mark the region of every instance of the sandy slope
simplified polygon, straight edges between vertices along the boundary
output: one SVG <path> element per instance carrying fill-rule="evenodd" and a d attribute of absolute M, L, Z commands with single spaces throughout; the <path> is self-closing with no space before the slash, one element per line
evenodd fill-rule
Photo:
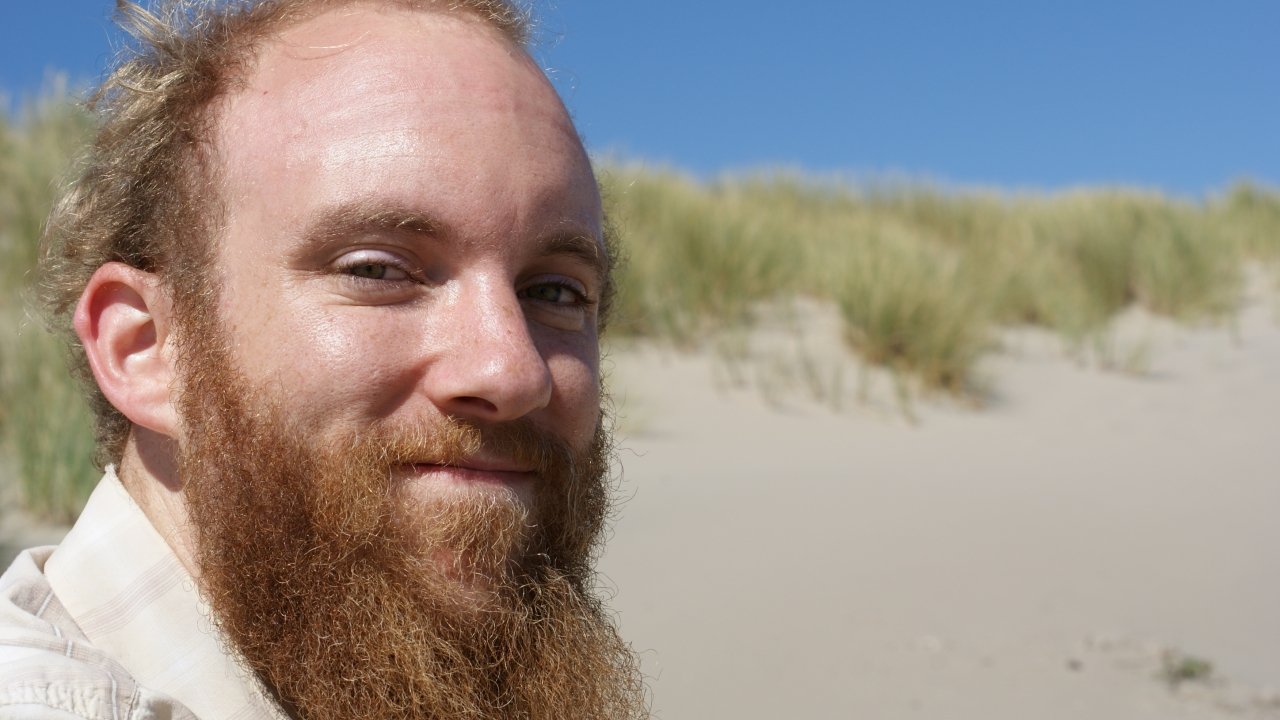
<path fill-rule="evenodd" d="M 624 632 L 644 652 L 657 713 L 660 718 L 1145 718 L 1280 717 L 1280 611 L 1280 330 L 1270 301 L 1252 300 L 1235 329 L 1184 330 L 1131 318 L 1128 344 L 1150 340 L 1149 374 L 1142 378 L 1080 366 L 1040 334 L 1012 335 L 989 367 L 997 399 L 983 411 L 921 404 L 916 427 L 874 404 L 836 412 L 803 399 L 772 409 L 754 390 L 717 390 L 712 360 L 637 349 L 612 353 L 612 381 L 629 429 L 623 452 L 625 504 L 601 569 L 616 589 L 615 603 Z M 1175 690 L 1157 679 L 1164 651 L 1178 649 L 1214 662 L 1215 681 L 1185 683 Z"/>

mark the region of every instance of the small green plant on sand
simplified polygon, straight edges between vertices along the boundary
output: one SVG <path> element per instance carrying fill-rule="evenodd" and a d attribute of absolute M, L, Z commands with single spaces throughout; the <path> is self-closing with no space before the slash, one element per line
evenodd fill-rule
<path fill-rule="evenodd" d="M 1174 689 L 1187 682 L 1207 682 L 1212 678 L 1214 670 L 1213 665 L 1210 661 L 1192 655 L 1184 654 L 1177 650 L 1169 649 L 1162 654 L 1161 666 L 1159 677 Z"/>

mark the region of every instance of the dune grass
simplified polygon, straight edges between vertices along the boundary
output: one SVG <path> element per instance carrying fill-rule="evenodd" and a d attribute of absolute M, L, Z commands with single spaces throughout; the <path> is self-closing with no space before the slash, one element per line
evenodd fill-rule
<path fill-rule="evenodd" d="M 722 331 L 751 325 L 757 307 L 803 297 L 834 303 L 841 311 L 850 348 L 868 362 L 911 377 L 920 389 L 964 396 L 981 392 L 974 380 L 974 365 L 992 346 L 996 327 L 1029 324 L 1053 330 L 1077 348 L 1104 332 L 1117 313 L 1136 304 L 1155 314 L 1192 322 L 1225 318 L 1238 306 L 1245 258 L 1274 263 L 1280 258 L 1280 193 L 1247 183 L 1201 203 L 1127 189 L 1090 189 L 1048 194 L 1006 194 L 987 191 L 943 190 L 921 185 L 856 185 L 783 173 L 728 177 L 701 184 L 677 172 L 614 164 L 603 168 L 602 186 L 626 238 L 629 261 L 624 270 L 614 333 L 697 344 Z"/>
<path fill-rule="evenodd" d="M 65 344 L 47 332 L 30 300 L 30 283 L 37 256 L 39 231 L 52 205 L 61 178 L 88 135 L 91 126 L 85 115 L 65 99 L 65 91 L 55 91 L 42 99 L 30 102 L 12 122 L 0 112 L 0 448 L 11 460 L 26 507 L 46 520 L 73 521 L 99 476 L 92 464 L 94 441 L 87 406 L 67 371 Z"/>
<path fill-rule="evenodd" d="M 1105 331 L 1115 314 L 1135 304 L 1161 315 L 1192 322 L 1225 318 L 1238 306 L 1244 260 L 1280 264 L 1280 192 L 1246 183 L 1199 202 L 1126 189 L 1088 189 L 1040 195 L 945 189 L 919 184 L 855 184 L 788 173 L 745 174 L 706 183 L 669 169 L 647 170 L 613 161 L 600 164 L 601 187 L 622 234 L 628 260 L 622 270 L 612 335 L 619 337 L 649 338 L 687 349 L 714 346 L 718 337 L 750 330 L 765 311 L 804 297 L 838 308 L 848 348 L 867 364 L 887 368 L 913 390 L 980 399 L 984 386 L 975 379 L 975 364 L 994 347 L 998 327 L 1032 325 L 1056 331 L 1073 347 L 1082 347 Z M 0 449 L 18 470 L 25 505 L 46 518 L 69 520 L 77 514 L 98 475 L 91 465 L 93 443 L 87 410 L 65 368 L 65 347 L 44 330 L 28 293 L 41 225 L 67 167 L 90 130 L 89 121 L 62 94 L 54 93 L 8 119 L 0 113 Z"/>

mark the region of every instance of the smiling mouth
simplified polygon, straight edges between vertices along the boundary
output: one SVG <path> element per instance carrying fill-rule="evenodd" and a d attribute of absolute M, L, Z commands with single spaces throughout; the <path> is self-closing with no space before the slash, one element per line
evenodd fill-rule
<path fill-rule="evenodd" d="M 465 465 L 413 464 L 406 467 L 408 479 L 419 479 L 430 482 L 454 485 L 501 485 L 511 487 L 526 486 L 534 481 L 535 472 L 508 465 L 469 462 Z"/>

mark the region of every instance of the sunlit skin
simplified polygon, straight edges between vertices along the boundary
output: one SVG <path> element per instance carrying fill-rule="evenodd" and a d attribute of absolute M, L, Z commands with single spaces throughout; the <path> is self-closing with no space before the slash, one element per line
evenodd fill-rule
<path fill-rule="evenodd" d="M 531 60 L 496 31 L 468 18 L 357 5 L 295 25 L 264 47 L 251 78 L 217 106 L 216 145 L 226 220 L 217 264 L 222 283 L 221 309 L 239 369 L 251 383 L 285 399 L 301 420 L 322 435 L 336 437 L 379 421 L 416 424 L 448 415 L 489 424 L 527 417 L 581 448 L 590 441 L 599 417 L 599 362 L 596 304 L 604 287 L 600 200 L 586 154 L 557 95 Z M 113 264 L 102 269 L 86 292 L 75 319 L 103 391 L 136 425 L 121 468 L 122 481 L 194 573 L 171 443 L 182 432 L 173 405 L 176 351 L 163 293 L 147 274 Z M 485 486 L 512 488 L 527 499 L 533 482 L 527 468 L 484 455 L 462 467 L 415 465 L 399 469 L 407 491 L 425 497 L 437 492 L 482 492 Z"/>

